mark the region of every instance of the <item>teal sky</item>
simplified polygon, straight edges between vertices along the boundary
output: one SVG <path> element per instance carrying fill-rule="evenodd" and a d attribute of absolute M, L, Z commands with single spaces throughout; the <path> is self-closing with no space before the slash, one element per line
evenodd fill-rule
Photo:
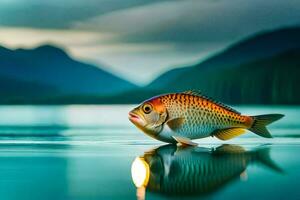
<path fill-rule="evenodd" d="M 26 47 L 30 48 L 45 43 L 52 43 L 63 47 L 71 54 L 80 59 L 95 63 L 101 67 L 118 75 L 139 84 L 146 84 L 161 73 L 174 67 L 193 63 L 201 60 L 208 56 L 245 37 L 261 31 L 276 29 L 282 27 L 300 25 L 300 0 L 250 0 L 174 0 L 170 1 L 154 0 L 66 0 L 0 0 L 0 44 L 11 48 Z"/>

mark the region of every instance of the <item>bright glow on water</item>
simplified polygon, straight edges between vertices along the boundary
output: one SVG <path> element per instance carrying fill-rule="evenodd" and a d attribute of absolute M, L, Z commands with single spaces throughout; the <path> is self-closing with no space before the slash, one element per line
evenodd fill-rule
<path fill-rule="evenodd" d="M 147 199 L 159 199 L 168 197 L 169 193 L 163 193 L 165 186 L 161 184 L 170 181 L 184 174 L 181 178 L 190 187 L 195 186 L 187 174 L 197 177 L 203 172 L 198 168 L 186 172 L 189 166 L 199 166 L 203 163 L 215 169 L 217 166 L 224 165 L 224 172 L 219 172 L 211 176 L 221 180 L 229 174 L 231 178 L 211 190 L 204 195 L 201 188 L 195 187 L 198 193 L 188 198 L 239 199 L 285 199 L 288 194 L 289 199 L 297 199 L 300 195 L 297 184 L 300 177 L 300 159 L 298 155 L 300 151 L 300 107 L 289 107 L 249 106 L 237 107 L 242 113 L 253 115 L 271 113 L 281 113 L 286 115 L 283 119 L 268 127 L 274 138 L 270 139 L 261 138 L 249 132 L 241 137 L 225 142 L 235 146 L 224 147 L 220 152 L 216 151 L 224 142 L 213 138 L 208 138 L 197 140 L 200 147 L 195 154 L 184 150 L 161 147 L 163 143 L 156 141 L 142 133 L 128 121 L 128 111 L 135 106 L 124 106 L 80 106 L 72 105 L 70 106 L 0 106 L 0 193 L 2 198 L 10 200 L 21 199 L 29 200 L 46 199 L 135 199 L 138 192 L 132 180 L 131 166 L 136 157 L 146 155 L 145 159 L 150 167 L 149 183 L 143 196 Z M 236 166 L 236 173 L 229 171 L 232 167 L 227 169 L 228 163 L 215 159 L 224 157 L 226 161 L 232 160 L 237 161 L 230 165 Z M 232 152 L 242 152 L 246 152 L 238 157 Z M 245 163 L 242 168 L 238 168 L 238 162 Z M 178 183 L 178 191 L 185 191 Z M 216 152 L 218 156 L 212 156 L 209 152 Z M 153 147 L 157 153 L 153 155 Z M 274 189 L 280 186 L 280 190 Z M 192 163 L 187 165 L 182 163 Z"/>
<path fill-rule="evenodd" d="M 140 187 L 146 186 L 148 182 L 149 176 L 149 168 L 144 160 L 139 157 L 137 157 L 133 162 L 131 167 L 131 171 L 132 179 L 134 183 L 135 186 L 139 188 Z"/>

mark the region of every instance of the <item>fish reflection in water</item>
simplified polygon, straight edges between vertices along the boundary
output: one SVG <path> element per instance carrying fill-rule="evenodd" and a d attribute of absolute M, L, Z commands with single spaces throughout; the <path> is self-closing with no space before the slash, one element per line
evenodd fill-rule
<path fill-rule="evenodd" d="M 147 152 L 142 156 L 138 157 L 133 161 L 131 171 L 132 178 L 134 183 L 137 188 L 137 195 L 138 199 L 144 199 L 145 195 L 145 190 L 156 192 L 170 196 L 176 196 L 207 195 L 221 188 L 230 182 L 238 178 L 247 179 L 246 169 L 249 164 L 254 163 L 260 163 L 277 172 L 283 172 L 271 159 L 269 155 L 270 148 L 264 146 L 254 150 L 246 151 L 243 147 L 235 145 L 223 145 L 216 148 L 186 147 L 179 147 L 175 145 L 165 145 Z"/>

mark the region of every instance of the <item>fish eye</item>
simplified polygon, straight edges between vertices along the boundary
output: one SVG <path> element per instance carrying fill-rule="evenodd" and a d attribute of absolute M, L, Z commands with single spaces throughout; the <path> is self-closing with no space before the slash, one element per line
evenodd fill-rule
<path fill-rule="evenodd" d="M 149 104 L 145 104 L 145 106 L 144 104 L 142 108 L 144 112 L 144 113 L 149 114 L 152 110 L 152 106 Z"/>

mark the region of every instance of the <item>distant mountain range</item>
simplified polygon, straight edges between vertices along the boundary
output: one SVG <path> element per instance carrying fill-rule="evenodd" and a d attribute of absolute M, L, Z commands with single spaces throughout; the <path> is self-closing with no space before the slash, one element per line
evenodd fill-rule
<path fill-rule="evenodd" d="M 176 91 L 180 91 L 192 89 L 197 89 L 208 95 L 223 101 L 234 103 L 276 103 L 289 104 L 300 103 L 299 93 L 296 86 L 300 84 L 300 27 L 290 28 L 282 29 L 270 32 L 260 33 L 235 44 L 202 62 L 192 66 L 175 69 L 165 73 L 156 79 L 146 87 L 147 89 L 161 92 Z"/>
<path fill-rule="evenodd" d="M 207 73 L 216 72 L 222 70 L 233 68 L 243 64 L 274 56 L 287 51 L 300 48 L 300 27 L 295 28 L 290 28 L 282 29 L 270 32 L 266 32 L 258 34 L 234 44 L 228 48 L 204 61 L 199 63 L 192 66 L 188 66 L 180 68 L 174 69 L 163 74 L 152 82 L 148 87 L 149 88 L 160 89 L 164 87 L 168 84 L 171 84 L 175 81 L 182 76 L 186 77 L 182 79 L 196 79 L 195 81 L 207 76 Z M 163 86 L 159 83 L 166 82 Z M 192 85 L 186 85 L 189 87 Z"/>
<path fill-rule="evenodd" d="M 106 96 L 138 88 L 137 86 L 97 67 L 92 65 L 77 61 L 73 59 L 61 49 L 57 47 L 49 45 L 45 45 L 32 49 L 21 49 L 11 50 L 0 46 L 0 81 L 1 85 L 0 92 L 1 97 L 0 103 L 26 102 L 30 103 L 40 100 L 46 101 L 50 99 L 62 98 L 68 96 Z"/>
<path fill-rule="evenodd" d="M 97 67 L 77 61 L 68 56 L 63 50 L 53 46 L 46 45 L 30 50 L 19 49 L 11 50 L 0 47 L 0 82 L 2 86 L 0 90 L 0 103 L 62 104 L 77 103 L 137 103 L 157 94 L 195 89 L 226 103 L 239 104 L 300 104 L 300 96 L 298 86 L 300 82 L 300 27 L 294 27 L 261 33 L 245 39 L 212 56 L 206 60 L 197 64 L 171 70 L 161 75 L 146 87 L 140 88 L 129 82 L 121 79 Z"/>

